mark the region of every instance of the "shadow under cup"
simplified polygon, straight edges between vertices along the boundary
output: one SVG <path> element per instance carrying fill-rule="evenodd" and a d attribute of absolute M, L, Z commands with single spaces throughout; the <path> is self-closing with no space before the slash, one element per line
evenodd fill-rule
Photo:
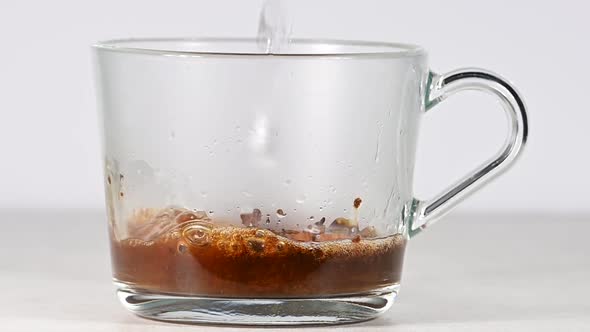
<path fill-rule="evenodd" d="M 293 40 L 282 54 L 263 54 L 254 39 L 145 39 L 109 41 L 95 45 L 99 110 L 102 117 L 106 194 L 114 278 L 123 306 L 140 316 L 167 321 L 243 324 L 329 324 L 368 320 L 389 309 L 398 291 L 407 239 L 421 228 L 412 227 L 428 207 L 413 197 L 412 184 L 419 118 L 428 107 L 428 94 L 434 75 L 428 71 L 425 53 L 417 46 L 385 43 Z"/>

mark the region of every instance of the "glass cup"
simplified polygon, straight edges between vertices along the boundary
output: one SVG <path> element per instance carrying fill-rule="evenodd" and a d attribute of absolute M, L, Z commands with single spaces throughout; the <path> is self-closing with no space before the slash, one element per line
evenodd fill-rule
<path fill-rule="evenodd" d="M 330 324 L 368 320 L 389 309 L 398 293 L 406 243 L 481 185 L 506 169 L 520 153 L 527 136 L 527 121 L 524 103 L 514 88 L 503 79 L 485 70 L 467 69 L 440 75 L 429 71 L 424 49 L 411 45 L 369 42 L 294 40 L 279 54 L 265 54 L 254 39 L 136 39 L 101 42 L 95 46 L 99 110 L 102 118 L 106 195 L 114 279 L 122 305 L 139 316 L 168 321 L 244 324 Z M 417 136 L 421 116 L 451 94 L 468 89 L 488 92 L 498 97 L 509 118 L 510 132 L 505 145 L 494 158 L 439 195 L 429 200 L 415 199 L 412 188 Z"/>

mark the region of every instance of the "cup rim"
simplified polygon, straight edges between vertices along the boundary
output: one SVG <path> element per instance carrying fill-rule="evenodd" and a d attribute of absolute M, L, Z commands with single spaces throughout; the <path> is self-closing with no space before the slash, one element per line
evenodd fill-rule
<path fill-rule="evenodd" d="M 261 51 L 254 52 L 246 51 L 198 51 L 175 49 L 171 47 L 146 47 L 151 44 L 197 43 L 257 43 L 256 38 L 195 37 L 183 37 L 181 38 L 131 38 L 111 39 L 98 42 L 91 46 L 98 51 L 108 51 L 120 53 L 126 53 L 171 56 L 188 57 L 228 56 L 233 57 L 323 57 L 356 58 L 376 57 L 383 58 L 408 58 L 426 55 L 426 51 L 420 46 L 414 44 L 389 42 L 331 39 L 310 39 L 298 38 L 290 39 L 289 43 L 315 45 L 328 45 L 357 48 L 360 50 L 353 52 L 348 51 L 338 52 L 318 52 L 314 53 L 306 52 L 268 53 Z"/>

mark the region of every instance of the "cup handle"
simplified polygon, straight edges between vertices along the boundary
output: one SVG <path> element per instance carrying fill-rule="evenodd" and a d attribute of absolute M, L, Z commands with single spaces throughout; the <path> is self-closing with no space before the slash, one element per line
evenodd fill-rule
<path fill-rule="evenodd" d="M 432 199 L 424 201 L 414 199 L 414 209 L 415 213 L 409 228 L 410 237 L 416 235 L 429 226 L 477 189 L 509 168 L 520 154 L 527 140 L 528 132 L 528 124 L 526 108 L 522 98 L 513 86 L 499 76 L 485 70 L 468 68 L 455 71 L 442 75 L 430 72 L 427 82 L 425 108 L 427 112 L 443 100 L 457 92 L 467 90 L 476 90 L 490 93 L 498 98 L 507 114 L 509 122 L 509 130 L 508 137 L 500 152 L 490 160 Z"/>

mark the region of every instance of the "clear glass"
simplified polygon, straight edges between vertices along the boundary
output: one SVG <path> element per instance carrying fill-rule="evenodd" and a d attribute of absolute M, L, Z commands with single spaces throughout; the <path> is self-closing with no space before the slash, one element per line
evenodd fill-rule
<path fill-rule="evenodd" d="M 429 72 L 424 52 L 417 46 L 385 43 L 294 40 L 281 55 L 262 54 L 254 39 L 147 39 L 110 41 L 95 45 L 100 109 L 104 127 L 105 183 L 114 278 L 120 299 L 127 308 L 141 316 L 172 321 L 247 324 L 321 324 L 359 321 L 372 318 L 389 308 L 398 291 L 406 242 L 479 184 L 498 173 L 514 160 L 526 139 L 526 116 L 520 96 L 504 81 L 484 71 L 459 71 L 443 77 Z M 512 135 L 498 157 L 434 200 L 424 202 L 413 197 L 412 184 L 418 125 L 422 114 L 449 94 L 463 88 L 474 88 L 496 93 L 504 103 L 511 120 Z"/>

